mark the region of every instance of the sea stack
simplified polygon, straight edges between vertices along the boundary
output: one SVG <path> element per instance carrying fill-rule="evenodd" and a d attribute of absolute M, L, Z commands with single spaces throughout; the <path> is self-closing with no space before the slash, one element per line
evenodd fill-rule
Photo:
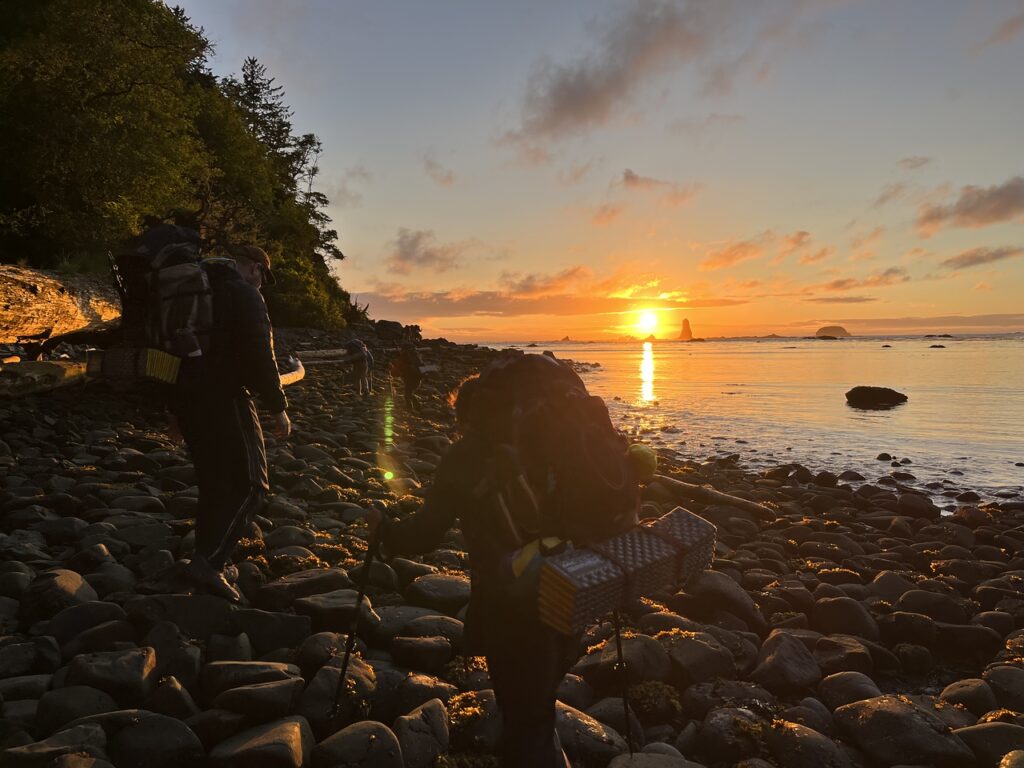
<path fill-rule="evenodd" d="M 683 341 L 691 341 L 693 337 L 692 331 L 688 319 L 684 318 L 682 322 L 681 332 L 678 338 Z"/>
<path fill-rule="evenodd" d="M 820 327 L 815 334 L 817 338 L 847 338 L 852 336 L 844 327 L 836 325 Z"/>

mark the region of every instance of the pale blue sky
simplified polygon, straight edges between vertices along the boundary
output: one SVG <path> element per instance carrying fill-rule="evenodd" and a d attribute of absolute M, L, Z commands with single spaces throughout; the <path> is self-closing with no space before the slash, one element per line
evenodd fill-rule
<path fill-rule="evenodd" d="M 1019 317 L 962 321 L 961 327 L 1024 329 L 1024 0 L 860 2 L 838 0 L 655 2 L 315 2 L 255 0 L 190 0 L 182 5 L 218 47 L 212 66 L 219 75 L 238 71 L 245 56 L 257 56 L 284 87 L 299 130 L 316 132 L 325 143 L 322 180 L 347 258 L 337 269 L 341 282 L 384 315 L 422 323 L 429 332 L 456 338 L 523 338 L 540 335 L 612 336 L 627 332 L 637 309 L 656 308 L 667 329 L 685 315 L 707 335 L 782 332 L 836 319 L 869 327 L 872 318 L 1015 314 Z"/>

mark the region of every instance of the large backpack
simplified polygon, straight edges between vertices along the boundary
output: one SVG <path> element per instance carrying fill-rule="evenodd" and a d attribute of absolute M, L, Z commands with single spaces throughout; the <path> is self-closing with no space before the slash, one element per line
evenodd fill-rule
<path fill-rule="evenodd" d="M 114 259 L 115 273 L 122 300 L 122 327 L 126 344 L 131 347 L 157 349 L 179 357 L 198 356 L 208 350 L 213 320 L 213 296 L 209 278 L 202 259 L 199 234 L 193 230 L 169 224 L 160 224 L 148 230 L 136 239 L 131 246 Z"/>
<path fill-rule="evenodd" d="M 603 399 L 589 394 L 583 381 L 568 365 L 545 355 L 519 354 L 497 361 L 486 368 L 478 378 L 460 392 L 463 417 L 476 432 L 490 442 L 499 467 L 490 475 L 487 492 L 497 510 L 497 522 L 509 528 L 503 540 L 514 549 L 534 539 L 555 535 L 582 547 L 618 534 L 637 525 L 640 496 L 639 480 L 627 456 L 627 440 L 615 430 Z"/>

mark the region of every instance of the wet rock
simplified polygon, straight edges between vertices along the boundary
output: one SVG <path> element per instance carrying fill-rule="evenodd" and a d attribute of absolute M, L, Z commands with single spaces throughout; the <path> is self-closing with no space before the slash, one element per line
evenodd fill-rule
<path fill-rule="evenodd" d="M 336 568 L 305 570 L 290 574 L 260 587 L 254 599 L 258 607 L 271 611 L 283 611 L 292 607 L 294 602 L 301 598 L 332 592 L 352 586 L 352 582 L 343 569 Z"/>
<path fill-rule="evenodd" d="M 153 624 L 162 621 L 171 621 L 185 636 L 204 641 L 214 634 L 231 635 L 237 632 L 234 620 L 235 606 L 226 600 L 209 595 L 168 595 L 141 596 L 125 602 L 125 610 L 130 618 Z"/>
<path fill-rule="evenodd" d="M 462 576 L 443 574 L 428 574 L 415 578 L 405 590 L 405 597 L 414 605 L 432 609 L 453 616 L 468 603 L 470 594 L 469 580 Z"/>
<path fill-rule="evenodd" d="M 429 768 L 433 766 L 438 756 L 447 752 L 449 747 L 449 736 L 447 711 L 440 699 L 433 699 L 410 712 L 396 719 L 393 726 L 393 731 L 400 745 L 406 768 Z"/>
<path fill-rule="evenodd" d="M 185 722 L 196 734 L 207 751 L 211 750 L 218 744 L 243 730 L 244 716 L 238 713 L 215 709 L 210 709 L 198 713 L 188 718 Z"/>
<path fill-rule="evenodd" d="M 493 690 L 487 689 L 459 694 L 449 700 L 448 709 L 451 747 L 453 751 L 467 751 L 493 753 L 497 751 L 501 735 L 502 721 Z"/>
<path fill-rule="evenodd" d="M 965 607 L 952 596 L 915 588 L 903 594 L 893 606 L 895 610 L 900 611 L 921 614 L 938 621 L 954 624 L 966 624 L 970 617 Z"/>
<path fill-rule="evenodd" d="M 296 648 L 311 634 L 312 620 L 307 616 L 276 612 L 270 612 L 257 609 L 242 609 L 235 612 L 234 617 L 238 627 L 248 636 L 256 653 L 260 655 L 279 648 Z"/>
<path fill-rule="evenodd" d="M 376 690 L 376 676 L 373 668 L 358 656 L 351 656 L 345 681 L 338 699 L 339 708 L 336 714 L 334 709 L 339 684 L 341 658 L 334 658 L 319 670 L 303 691 L 297 712 L 306 718 L 315 735 L 319 738 L 325 738 L 337 728 L 367 717 L 370 711 L 372 699 Z"/>
<path fill-rule="evenodd" d="M 423 616 L 410 620 L 401 631 L 401 635 L 408 637 L 428 637 L 441 636 L 447 638 L 456 653 L 460 652 L 463 645 L 464 626 L 462 621 L 445 615 L 438 614 L 431 616 Z"/>
<path fill-rule="evenodd" d="M 834 634 L 819 638 L 815 644 L 814 655 L 824 676 L 838 672 L 851 671 L 868 674 L 872 672 L 874 665 L 871 651 L 859 638 L 847 635 Z M 898 662 L 892 666 L 899 666 Z"/>
<path fill-rule="evenodd" d="M 752 673 L 751 678 L 773 692 L 792 692 L 805 689 L 817 684 L 821 678 L 821 671 L 815 658 L 803 643 L 791 635 L 774 630 L 761 647 L 757 668 Z"/>
<path fill-rule="evenodd" d="M 316 745 L 313 751 L 312 768 L 333 768 L 340 765 L 365 766 L 367 768 L 403 768 L 404 764 L 402 751 L 398 740 L 390 728 L 382 723 L 371 721 L 362 721 L 348 726 Z"/>
<path fill-rule="evenodd" d="M 100 652 L 75 656 L 69 664 L 66 681 L 69 686 L 91 686 L 107 693 L 122 705 L 140 704 L 153 687 L 157 655 L 151 647 L 143 647 L 120 651 Z"/>
<path fill-rule="evenodd" d="M 201 765 L 205 757 L 205 751 L 198 737 L 186 724 L 175 718 L 147 712 L 130 724 L 118 729 L 113 734 L 109 729 L 107 750 L 112 762 L 119 768 L 180 768 L 191 765 Z"/>
<path fill-rule="evenodd" d="M 563 748 L 570 759 L 587 767 L 607 765 L 613 757 L 627 750 L 627 746 L 623 738 L 615 731 L 582 712 L 575 710 L 560 702 L 556 702 L 556 729 Z"/>
<path fill-rule="evenodd" d="M 701 752 L 714 756 L 719 761 L 733 763 L 757 754 L 764 734 L 766 724 L 751 711 L 743 708 L 726 707 L 710 711 L 704 719 L 699 728 L 697 742 Z"/>
<path fill-rule="evenodd" d="M 102 601 L 92 601 L 68 607 L 53 617 L 46 625 L 46 632 L 55 637 L 59 645 L 64 645 L 92 627 L 108 622 L 127 619 L 127 615 L 121 606 L 114 603 Z"/>
<path fill-rule="evenodd" d="M 308 766 L 314 745 L 313 735 L 304 717 L 289 717 L 243 731 L 221 742 L 210 752 L 208 763 L 210 768 L 304 768 Z"/>
<path fill-rule="evenodd" d="M 298 677 L 300 673 L 298 667 L 287 663 L 252 661 L 219 661 L 208 663 L 203 669 L 201 675 L 202 689 L 207 699 L 212 700 L 224 691 L 246 685 L 287 680 Z"/>
<path fill-rule="evenodd" d="M 628 709 L 628 724 L 626 720 L 626 713 L 621 696 L 616 697 L 607 697 L 598 701 L 586 710 L 585 714 L 610 728 L 620 735 L 631 733 L 635 744 L 644 741 L 644 729 L 640 721 L 637 717 L 631 705 Z"/>
<path fill-rule="evenodd" d="M 1019 712 L 1024 712 L 1024 669 L 1014 666 L 1000 665 L 991 667 L 983 673 L 982 678 L 991 688 L 1000 706 Z"/>
<path fill-rule="evenodd" d="M 150 695 L 142 705 L 145 710 L 167 715 L 181 720 L 185 720 L 199 713 L 199 709 L 191 695 L 174 676 L 169 676 L 161 681 L 157 688 Z"/>
<path fill-rule="evenodd" d="M 76 754 L 101 759 L 106 757 L 106 734 L 100 726 L 93 724 L 87 724 L 64 730 L 44 740 L 3 750 L 3 764 L 12 768 L 41 768 L 54 764 L 61 756 Z"/>
<path fill-rule="evenodd" d="M 907 402 L 908 396 L 890 388 L 883 387 L 859 385 L 847 391 L 846 396 L 847 403 L 854 408 L 875 410 L 888 409 Z"/>
<path fill-rule="evenodd" d="M 737 582 L 723 572 L 707 570 L 693 583 L 687 586 L 686 591 L 675 596 L 668 602 L 668 607 L 682 615 L 692 615 L 688 609 L 693 609 L 706 615 L 713 615 L 717 610 L 724 609 L 741 619 L 754 631 L 761 632 L 766 628 L 766 622 L 752 599 Z"/>
<path fill-rule="evenodd" d="M 986 681 L 978 678 L 967 678 L 952 683 L 942 690 L 939 696 L 940 700 L 948 702 L 954 705 L 960 704 L 975 715 L 980 716 L 997 708 L 998 704 L 994 693 Z"/>
<path fill-rule="evenodd" d="M 865 674 L 853 671 L 847 671 L 832 674 L 824 678 L 819 684 L 818 689 L 821 700 L 829 710 L 834 710 L 841 706 L 851 703 L 868 699 L 876 698 L 882 695 L 875 682 Z"/>
<path fill-rule="evenodd" d="M 732 654 L 718 642 L 714 636 L 705 632 L 672 631 L 659 633 L 655 638 L 667 651 L 671 666 L 670 678 L 681 690 L 692 684 L 705 682 L 720 678 L 731 678 L 735 676 L 735 667 Z"/>
<path fill-rule="evenodd" d="M 631 683 L 647 680 L 666 680 L 672 669 L 672 663 L 665 647 L 670 641 L 661 642 L 646 635 L 628 634 L 622 637 L 622 651 L 628 677 Z M 596 688 L 607 689 L 617 684 L 620 679 L 617 670 L 618 656 L 615 638 L 610 638 L 593 647 L 573 668 L 573 672 L 583 678 L 587 683 Z M 690 642 L 689 638 L 679 637 L 676 644 Z M 724 662 L 719 666 L 728 671 L 728 667 Z M 680 658 L 685 657 L 685 651 L 680 651 Z M 723 676 L 730 676 L 727 671 Z"/>
<path fill-rule="evenodd" d="M 766 742 L 772 755 L 779 764 L 788 768 L 853 768 L 853 763 L 840 746 L 819 732 L 802 725 L 782 720 L 774 720 L 766 731 Z"/>
<path fill-rule="evenodd" d="M 452 657 L 452 649 L 450 641 L 446 637 L 437 636 L 435 637 L 397 637 L 392 641 L 391 652 L 397 664 L 428 673 L 438 673 Z"/>
<path fill-rule="evenodd" d="M 761 708 L 775 704 L 775 698 L 770 692 L 751 682 L 727 680 L 717 680 L 689 686 L 683 693 L 681 703 L 684 713 L 688 716 L 702 721 L 710 710 L 727 706 L 737 706 L 747 708 Z"/>
<path fill-rule="evenodd" d="M 311 618 L 314 631 L 320 632 L 324 631 L 347 632 L 351 625 L 353 616 L 356 611 L 356 601 L 359 594 L 353 589 L 341 589 L 301 598 L 295 601 L 294 608 L 297 613 Z M 380 617 L 374 610 L 369 598 L 365 597 L 359 607 L 358 623 L 361 631 L 372 632 L 380 623 Z"/>
<path fill-rule="evenodd" d="M 947 726 L 937 715 L 914 704 L 904 697 L 887 695 L 842 706 L 833 713 L 836 724 L 846 737 L 873 760 L 885 765 L 914 764 L 926 764 L 951 768 L 970 765 L 974 762 L 974 754 L 961 739 L 948 732 Z"/>
<path fill-rule="evenodd" d="M 957 729 L 953 733 L 967 744 L 973 751 L 980 766 L 997 766 L 1003 757 L 1012 751 L 1024 749 L 1024 726 L 992 722 Z"/>
<path fill-rule="evenodd" d="M 875 621 L 863 604 L 849 597 L 835 597 L 816 600 L 811 619 L 811 624 L 814 629 L 825 634 L 849 634 L 872 640 L 879 639 L 879 630 Z"/>
<path fill-rule="evenodd" d="M 46 692 L 40 699 L 36 713 L 34 730 L 38 733 L 48 735 L 53 733 L 63 726 L 77 719 L 97 714 L 119 710 L 117 702 L 108 694 L 103 691 L 87 686 L 69 686 Z"/>
<path fill-rule="evenodd" d="M 296 712 L 305 681 L 301 677 L 282 680 L 241 686 L 224 691 L 216 696 L 210 704 L 213 708 L 236 712 L 245 716 L 247 723 L 259 723 L 282 718 Z"/>
<path fill-rule="evenodd" d="M 662 754 L 656 754 L 641 752 L 631 756 L 627 754 L 615 756 L 609 764 L 607 768 L 703 768 L 703 764 L 693 762 L 684 758 Z"/>
<path fill-rule="evenodd" d="M 50 617 L 71 606 L 98 600 L 96 592 L 84 579 L 81 575 L 73 571 L 58 568 L 43 572 L 36 577 L 29 587 L 27 594 L 27 603 L 33 615 L 41 617 Z"/>
<path fill-rule="evenodd" d="M 206 641 L 206 661 L 251 661 L 253 657 L 252 647 L 247 635 L 242 633 L 235 635 L 212 634 Z"/>

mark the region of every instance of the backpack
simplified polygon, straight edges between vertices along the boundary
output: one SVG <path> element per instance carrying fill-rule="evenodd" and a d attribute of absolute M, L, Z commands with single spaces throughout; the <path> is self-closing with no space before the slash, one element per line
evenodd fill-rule
<path fill-rule="evenodd" d="M 532 540 L 544 541 L 553 536 L 583 547 L 619 534 L 637 525 L 640 500 L 639 480 L 627 454 L 628 442 L 614 427 L 603 399 L 589 394 L 583 381 L 569 366 L 547 355 L 520 354 L 497 361 L 484 370 L 478 378 L 463 385 L 456 405 L 462 419 L 492 445 L 494 469 L 484 484 L 495 511 L 494 525 L 504 528 L 503 549 L 517 549 Z"/>
<path fill-rule="evenodd" d="M 197 357 L 208 351 L 213 320 L 213 293 L 201 254 L 199 234 L 193 230 L 169 224 L 160 224 L 140 235 L 131 246 L 114 259 L 115 276 L 122 299 L 122 325 L 124 338 L 127 346 L 152 348 L 180 357 Z"/>

